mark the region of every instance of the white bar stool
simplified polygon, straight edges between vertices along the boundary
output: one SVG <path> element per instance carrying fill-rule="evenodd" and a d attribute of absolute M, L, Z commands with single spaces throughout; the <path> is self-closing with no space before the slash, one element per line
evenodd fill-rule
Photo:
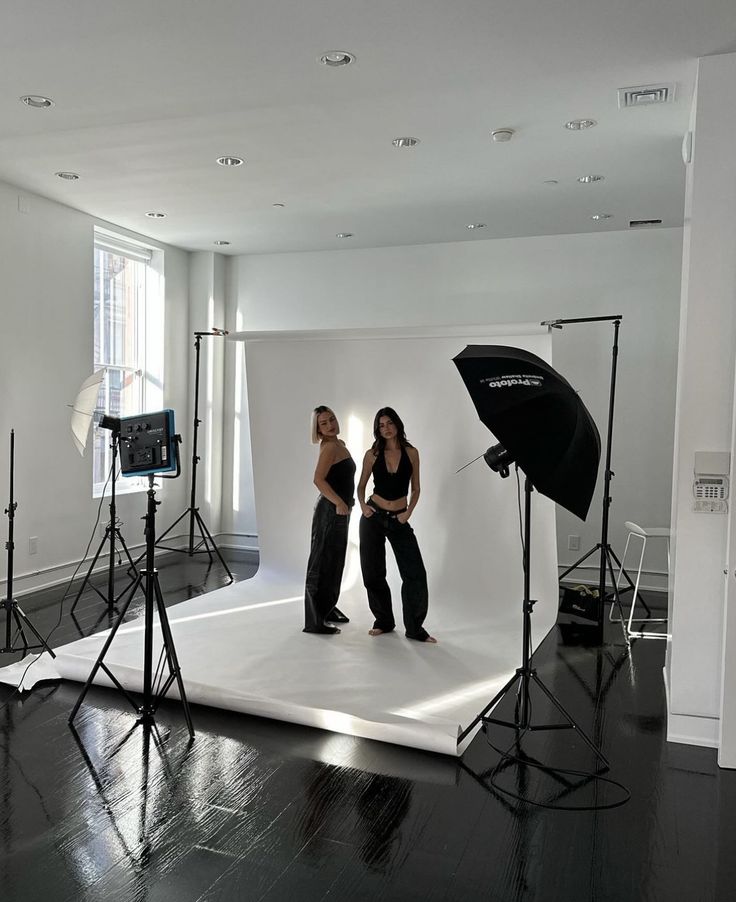
<path fill-rule="evenodd" d="M 631 521 L 626 521 L 625 525 L 628 531 L 627 539 L 616 583 L 617 591 L 619 588 L 622 574 L 625 568 L 626 557 L 632 538 L 641 540 L 641 549 L 632 601 L 626 628 L 628 636 L 632 638 L 663 639 L 668 639 L 668 633 L 650 632 L 632 629 L 632 624 L 637 623 L 643 624 L 666 623 L 668 618 L 634 617 L 637 601 L 641 601 L 645 608 L 649 610 L 639 593 L 639 588 L 645 551 L 648 541 L 654 539 L 664 539 L 667 545 L 668 573 L 670 561 L 670 529 L 662 527 L 642 527 Z M 613 604 L 609 614 L 609 619 L 613 622 L 621 622 L 613 618 Z"/>

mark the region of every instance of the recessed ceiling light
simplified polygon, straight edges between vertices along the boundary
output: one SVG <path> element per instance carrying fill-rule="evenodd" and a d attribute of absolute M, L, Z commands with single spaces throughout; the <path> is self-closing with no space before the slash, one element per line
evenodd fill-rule
<path fill-rule="evenodd" d="M 578 183 L 587 184 L 604 181 L 604 176 L 595 174 L 591 174 L 582 176 L 577 179 Z"/>
<path fill-rule="evenodd" d="M 222 156 L 217 159 L 217 163 L 222 166 L 229 167 L 236 167 L 242 165 L 245 161 L 240 157 L 225 155 L 227 156 Z"/>
<path fill-rule="evenodd" d="M 284 208 L 286 204 L 278 202 L 277 203 L 273 203 L 272 206 L 275 208 Z"/>
<path fill-rule="evenodd" d="M 481 229 L 486 227 L 486 223 L 471 223 L 466 225 L 466 229 L 470 230 Z"/>
<path fill-rule="evenodd" d="M 613 218 L 613 215 L 609 213 L 600 213 L 590 216 L 591 220 L 598 222 L 599 221 L 607 220 Z"/>
<path fill-rule="evenodd" d="M 61 179 L 73 181 L 73 180 L 77 180 L 81 177 L 76 173 L 68 171 L 59 171 L 54 174 Z"/>
<path fill-rule="evenodd" d="M 163 212 L 153 211 L 150 211 L 145 214 L 148 218 L 159 219 L 165 218 L 167 214 Z"/>
<path fill-rule="evenodd" d="M 514 130 L 510 128 L 502 128 L 491 131 L 491 136 L 494 143 L 504 143 L 510 141 L 514 134 Z"/>
<path fill-rule="evenodd" d="M 549 180 L 544 180 L 543 184 L 549 185 L 552 186 L 556 185 L 560 182 L 556 179 L 547 179 Z"/>
<path fill-rule="evenodd" d="M 571 120 L 565 123 L 565 129 L 576 131 L 591 128 L 597 125 L 597 120 L 585 118 L 583 119 L 577 119 Z"/>
<path fill-rule="evenodd" d="M 320 63 L 330 67 L 339 67 L 348 65 L 355 62 L 356 57 L 351 53 L 344 51 L 328 51 L 319 58 Z"/>
<path fill-rule="evenodd" d="M 232 243 L 231 242 L 226 240 L 216 240 L 212 243 L 216 246 L 228 246 Z"/>
<path fill-rule="evenodd" d="M 392 140 L 392 145 L 398 148 L 403 148 L 407 147 L 409 148 L 414 147 L 420 143 L 419 139 L 412 137 L 398 137 Z"/>
<path fill-rule="evenodd" d="M 29 107 L 41 109 L 47 109 L 54 106 L 54 101 L 47 97 L 40 95 L 25 95 L 20 97 L 20 100 Z"/>
<path fill-rule="evenodd" d="M 344 239 L 351 238 L 353 237 L 353 233 L 344 232 L 336 233 L 336 237 L 339 239 Z"/>

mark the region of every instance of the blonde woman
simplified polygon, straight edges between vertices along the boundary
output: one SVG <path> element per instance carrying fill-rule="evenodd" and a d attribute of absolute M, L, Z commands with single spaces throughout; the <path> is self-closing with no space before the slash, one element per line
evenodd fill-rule
<path fill-rule="evenodd" d="M 321 404 L 313 410 L 311 425 L 311 443 L 321 446 L 313 480 L 320 494 L 314 509 L 311 534 L 311 545 L 305 585 L 305 623 L 304 632 L 331 635 L 339 634 L 340 630 L 334 623 L 345 623 L 350 621 L 336 606 L 339 594 L 347 547 L 349 514 L 354 502 L 354 485 L 356 466 L 344 442 L 339 437 L 339 424 L 333 410 Z"/>

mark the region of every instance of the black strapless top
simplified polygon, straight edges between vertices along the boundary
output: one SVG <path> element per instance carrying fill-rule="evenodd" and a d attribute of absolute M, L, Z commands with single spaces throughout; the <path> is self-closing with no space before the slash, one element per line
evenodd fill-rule
<path fill-rule="evenodd" d="M 354 504 L 354 498 L 356 465 L 352 458 L 349 456 L 341 460 L 331 466 L 325 478 L 326 481 L 337 495 L 351 508 Z"/>
<path fill-rule="evenodd" d="M 390 473 L 387 468 L 384 453 L 379 453 L 373 466 L 372 471 L 374 483 L 374 493 L 388 501 L 397 500 L 407 496 L 413 469 L 411 461 L 405 448 L 402 447 L 400 461 L 396 473 Z"/>

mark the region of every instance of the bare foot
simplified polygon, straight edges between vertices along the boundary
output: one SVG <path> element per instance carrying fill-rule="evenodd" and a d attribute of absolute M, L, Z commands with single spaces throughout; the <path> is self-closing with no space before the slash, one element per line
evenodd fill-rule
<path fill-rule="evenodd" d="M 425 640 L 424 639 L 425 643 L 436 644 L 438 644 L 438 640 L 435 638 L 431 636 L 427 636 Z"/>
<path fill-rule="evenodd" d="M 370 629 L 368 634 L 371 636 L 377 636 L 383 634 L 384 634 L 385 631 L 381 629 L 375 628 L 371 629 Z"/>

